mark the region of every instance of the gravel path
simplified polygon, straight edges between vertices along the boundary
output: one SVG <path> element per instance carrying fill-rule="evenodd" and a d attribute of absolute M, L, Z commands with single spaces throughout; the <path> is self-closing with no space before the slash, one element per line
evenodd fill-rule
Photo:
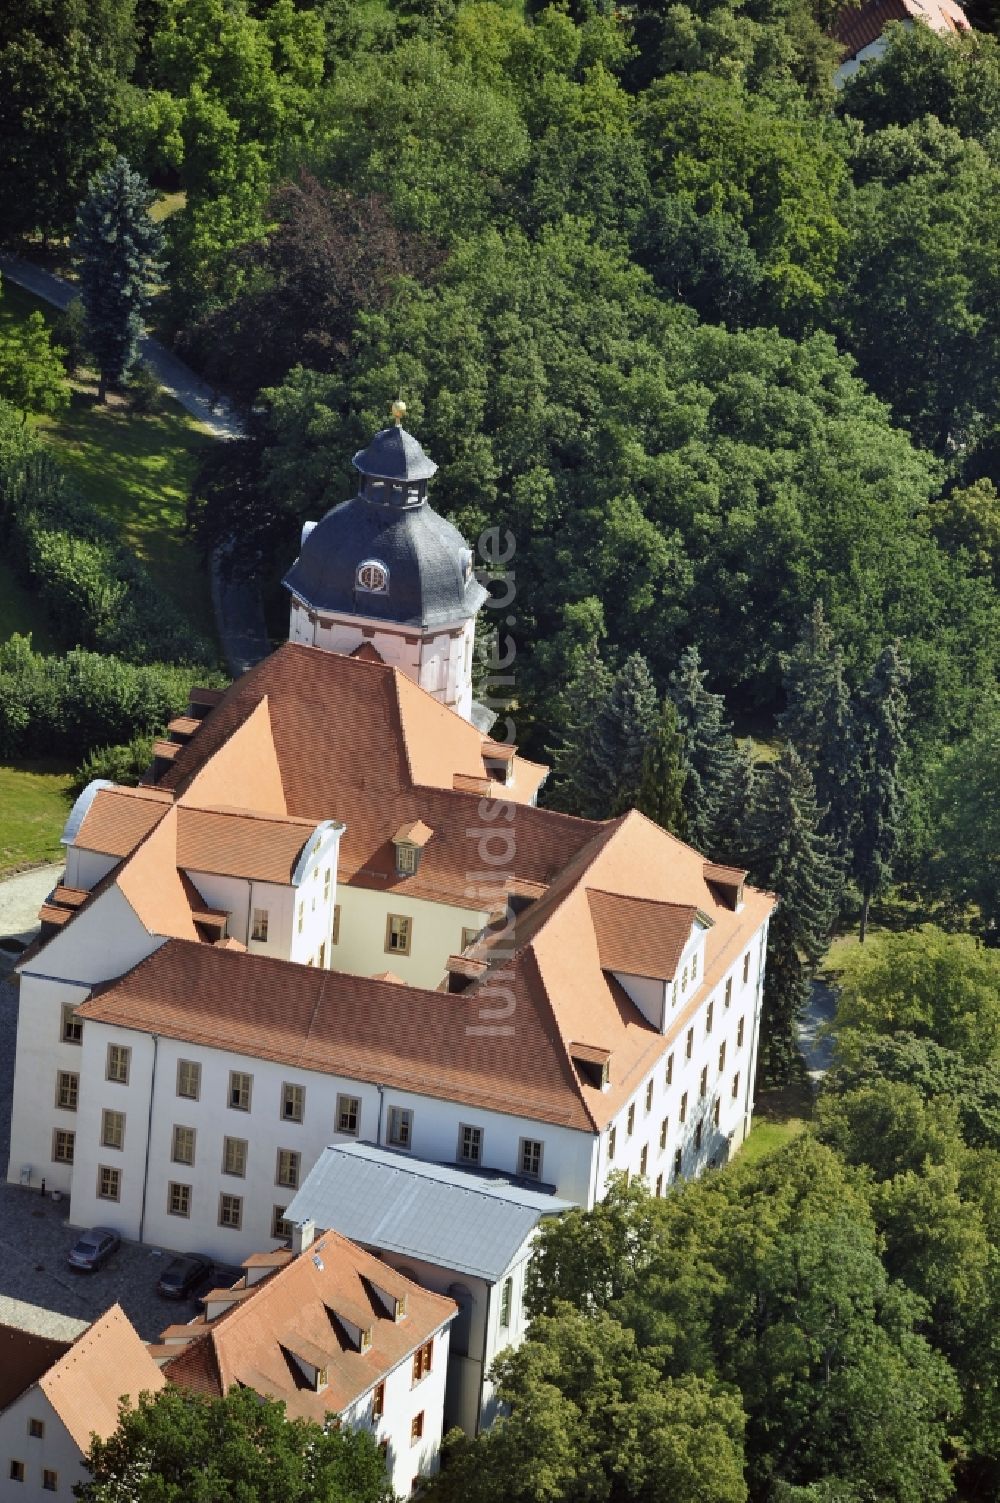
<path fill-rule="evenodd" d="M 798 1030 L 798 1042 L 811 1080 L 818 1083 L 831 1067 L 833 1061 L 834 1043 L 833 1037 L 820 1031 L 833 1020 L 836 1010 L 837 992 L 824 982 L 816 980 L 811 985 L 808 1003 Z"/>
<path fill-rule="evenodd" d="M 41 866 L 16 875 L 0 883 L 0 968 L 4 965 L 5 940 L 13 939 L 22 942 L 7 949 L 11 965 L 20 948 L 29 942 L 38 929 L 38 909 L 63 874 L 65 863 Z"/>
<path fill-rule="evenodd" d="M 226 580 L 218 553 L 213 557 L 211 570 L 212 596 L 218 631 L 230 671 L 237 676 L 269 654 L 270 647 L 259 590 L 252 582 Z M 235 409 L 160 342 L 145 334 L 141 341 L 141 356 L 163 389 L 178 402 L 212 435 L 223 440 L 241 437 L 245 431 Z M 9 280 L 62 310 L 79 292 L 75 285 L 12 254 L 0 252 L 0 270 Z"/>

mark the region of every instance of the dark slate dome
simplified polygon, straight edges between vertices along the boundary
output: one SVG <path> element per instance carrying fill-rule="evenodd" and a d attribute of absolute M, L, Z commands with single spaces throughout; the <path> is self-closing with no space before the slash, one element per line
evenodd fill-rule
<path fill-rule="evenodd" d="M 361 493 L 331 509 L 316 525 L 304 529 L 300 555 L 284 579 L 285 586 L 313 611 L 342 613 L 416 627 L 431 627 L 472 617 L 488 595 L 473 573 L 473 553 L 457 529 L 433 510 L 426 501 L 426 480 L 438 469 L 412 436 L 395 424 L 377 434 L 370 445 L 355 456 L 354 463 L 364 477 Z"/>

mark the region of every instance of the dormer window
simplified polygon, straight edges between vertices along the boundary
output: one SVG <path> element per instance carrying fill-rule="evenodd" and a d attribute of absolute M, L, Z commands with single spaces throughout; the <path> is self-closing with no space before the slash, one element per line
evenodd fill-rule
<path fill-rule="evenodd" d="M 401 876 L 411 876 L 418 871 L 423 848 L 434 833 L 422 820 L 410 821 L 398 829 L 393 837 L 395 851 L 396 873 Z"/>
<path fill-rule="evenodd" d="M 419 853 L 417 848 L 411 844 L 405 843 L 399 843 L 396 847 L 396 867 L 398 875 L 413 875 L 417 870 L 419 859 Z"/>
<path fill-rule="evenodd" d="M 372 1327 L 360 1329 L 359 1340 L 359 1351 L 363 1353 L 369 1350 L 372 1345 L 373 1336 Z"/>
<path fill-rule="evenodd" d="M 328 1386 L 328 1371 L 326 1367 L 322 1367 L 315 1370 L 315 1391 L 320 1392 Z"/>
<path fill-rule="evenodd" d="M 386 593 L 388 589 L 389 572 L 384 564 L 376 560 L 366 560 L 358 566 L 356 576 L 357 589 L 370 593 Z"/>

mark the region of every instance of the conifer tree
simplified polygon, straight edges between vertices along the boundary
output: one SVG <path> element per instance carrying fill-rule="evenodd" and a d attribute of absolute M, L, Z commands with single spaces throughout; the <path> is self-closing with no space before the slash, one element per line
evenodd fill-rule
<path fill-rule="evenodd" d="M 772 1084 L 788 1079 L 797 1058 L 796 1029 L 816 964 L 827 947 L 839 891 L 839 876 L 829 840 L 819 832 L 820 816 L 811 775 L 793 745 L 787 744 L 779 760 L 760 775 L 748 828 L 751 878 L 756 885 L 775 891 L 780 901 L 770 925 L 763 1014 L 761 1056 L 763 1073 Z"/>
<path fill-rule="evenodd" d="M 832 838 L 838 859 L 846 866 L 850 859 L 860 793 L 860 753 L 854 709 L 846 679 L 843 653 L 824 615 L 822 603 L 817 601 L 793 652 L 781 657 L 787 708 L 777 719 L 786 737 L 793 742 L 812 774 L 821 815 L 821 829 Z"/>
<path fill-rule="evenodd" d="M 585 817 L 601 817 L 601 812 L 592 812 L 593 793 L 590 776 L 590 751 L 594 724 L 598 710 L 610 691 L 612 676 L 594 641 L 589 646 L 582 664 L 571 678 L 563 695 L 564 707 L 560 717 L 563 727 L 559 743 L 550 749 L 552 764 L 551 785 L 546 801 L 551 808 Z"/>
<path fill-rule="evenodd" d="M 87 341 L 99 368 L 99 401 L 105 400 L 107 388 L 124 382 L 137 357 L 143 314 L 149 302 L 151 280 L 158 269 L 162 240 L 161 228 L 149 216 L 152 194 L 142 175 L 133 172 L 124 156 L 120 156 L 91 180 L 88 196 L 78 212 L 74 248 L 80 263 L 81 298 L 85 316 Z"/>
<path fill-rule="evenodd" d="M 860 942 L 865 940 L 872 899 L 882 893 L 891 881 L 894 861 L 899 842 L 902 805 L 900 766 L 904 753 L 909 669 L 894 642 L 884 649 L 861 694 L 860 713 L 863 741 L 862 788 L 859 830 L 855 845 L 854 870 L 862 892 Z"/>
<path fill-rule="evenodd" d="M 665 696 L 661 704 L 659 718 L 646 750 L 636 804 L 638 809 L 662 828 L 682 839 L 686 839 L 687 826 L 683 795 L 685 776 L 683 762 L 683 746 L 677 724 L 676 708 L 669 696 Z"/>
<path fill-rule="evenodd" d="M 657 694 L 647 663 L 641 654 L 633 653 L 612 679 L 607 672 L 593 673 L 581 683 L 579 711 L 556 758 L 554 770 L 559 782 L 555 793 L 556 806 L 590 818 L 605 818 L 631 807 L 638 799 L 645 753 L 655 731 Z"/>
<path fill-rule="evenodd" d="M 677 668 L 670 678 L 668 688 L 677 712 L 677 721 L 683 744 L 684 798 L 689 842 L 704 854 L 723 857 L 725 853 L 719 848 L 719 834 L 732 824 L 738 783 L 746 772 L 739 765 L 730 723 L 725 718 L 724 699 L 705 688 L 706 671 L 701 670 L 698 648 L 692 645 L 684 651 Z"/>

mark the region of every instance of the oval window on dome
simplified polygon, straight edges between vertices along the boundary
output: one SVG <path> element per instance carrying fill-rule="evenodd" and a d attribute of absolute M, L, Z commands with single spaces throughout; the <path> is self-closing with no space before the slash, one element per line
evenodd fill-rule
<path fill-rule="evenodd" d="M 368 560 L 361 563 L 358 567 L 356 577 L 357 587 L 368 592 L 377 593 L 388 592 L 388 569 L 384 564 L 376 560 Z"/>

